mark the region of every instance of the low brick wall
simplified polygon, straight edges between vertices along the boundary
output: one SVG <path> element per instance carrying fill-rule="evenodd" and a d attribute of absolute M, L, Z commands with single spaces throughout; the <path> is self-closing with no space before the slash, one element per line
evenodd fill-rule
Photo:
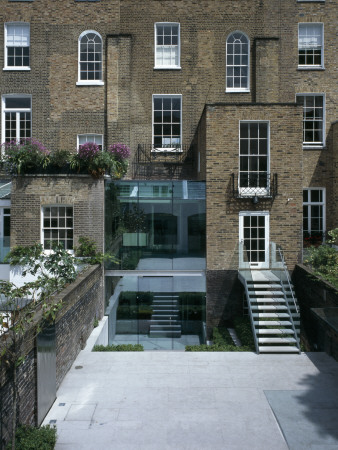
<path fill-rule="evenodd" d="M 103 271 L 101 265 L 91 266 L 77 277 L 76 281 L 67 287 L 57 295 L 57 299 L 63 300 L 63 307 L 59 312 L 55 322 L 56 344 L 56 389 L 60 386 L 63 379 L 92 331 L 95 317 L 102 318 L 104 310 Z M 37 425 L 37 388 L 36 341 L 33 330 L 29 330 L 25 338 L 25 351 L 27 356 L 23 364 L 19 368 L 18 374 L 19 392 L 18 417 L 19 422 L 33 425 Z M 0 448 L 8 440 L 9 430 L 12 414 L 12 396 L 11 371 L 7 370 L 4 360 L 0 367 Z"/>
<path fill-rule="evenodd" d="M 299 264 L 295 268 L 292 278 L 295 288 L 296 295 L 299 303 L 301 315 L 301 337 L 306 349 L 312 351 L 314 350 L 325 351 L 332 356 L 338 359 L 338 338 L 337 333 L 330 324 L 330 320 L 324 320 L 313 309 L 322 309 L 329 313 L 338 310 L 338 290 L 333 286 L 320 277 L 316 276 L 309 268 Z"/>

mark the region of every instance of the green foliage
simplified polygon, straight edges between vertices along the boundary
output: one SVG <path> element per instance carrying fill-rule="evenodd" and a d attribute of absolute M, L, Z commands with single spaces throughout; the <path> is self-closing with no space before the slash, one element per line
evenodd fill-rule
<path fill-rule="evenodd" d="M 94 329 L 95 328 L 98 327 L 99 323 L 99 319 L 95 317 L 93 324 Z"/>
<path fill-rule="evenodd" d="M 304 263 L 312 268 L 315 274 L 320 276 L 338 288 L 338 250 L 325 244 L 318 247 L 311 247 L 307 249 L 306 258 L 304 261 Z M 336 239 L 336 230 L 332 230 L 329 234 L 331 233 L 332 239 Z"/>
<path fill-rule="evenodd" d="M 328 243 L 336 245 L 338 245 L 338 228 L 336 228 L 334 229 L 329 231 L 328 233 L 329 239 L 328 238 Z"/>
<path fill-rule="evenodd" d="M 193 351 L 200 352 L 198 351 L 217 352 L 237 352 L 254 351 L 255 349 L 253 336 L 249 319 L 246 317 L 238 317 L 234 319 L 234 324 L 235 330 L 240 340 L 241 340 L 242 346 L 236 346 L 233 341 L 228 331 L 225 327 L 213 328 L 213 345 L 191 345 L 185 347 L 185 351 Z"/>
<path fill-rule="evenodd" d="M 96 352 L 124 352 L 144 351 L 143 345 L 139 344 L 121 344 L 119 345 L 106 345 L 108 346 L 100 345 L 96 345 L 93 347 L 93 351 Z"/>
<path fill-rule="evenodd" d="M 74 248 L 75 256 L 81 258 L 83 262 L 93 265 L 96 264 L 101 264 L 106 261 L 111 262 L 117 263 L 118 262 L 115 256 L 108 254 L 103 253 L 98 251 L 96 242 L 92 238 L 80 236 L 78 242 L 79 240 L 79 245 Z"/>
<path fill-rule="evenodd" d="M 71 169 L 72 169 L 78 173 L 89 173 L 95 178 L 100 178 L 106 174 L 116 179 L 123 177 L 127 171 L 128 165 L 128 159 L 122 160 L 117 159 L 115 155 L 109 152 L 105 151 L 99 151 L 94 155 L 90 157 L 86 158 L 81 157 L 78 153 L 71 155 L 69 161 Z"/>
<path fill-rule="evenodd" d="M 52 450 L 55 448 L 57 435 L 56 428 L 48 425 L 42 426 L 39 428 L 31 426 L 24 425 L 20 425 L 16 431 L 16 435 L 15 450 Z M 7 445 L 7 450 L 12 449 L 12 443 Z"/>
<path fill-rule="evenodd" d="M 185 351 L 196 352 L 242 352 L 251 351 L 253 350 L 249 347 L 244 346 L 238 347 L 234 345 L 213 345 L 209 346 L 205 344 L 201 344 L 203 345 L 189 345 L 185 347 Z"/>
<path fill-rule="evenodd" d="M 238 337 L 244 347 L 248 347 L 250 350 L 255 351 L 255 346 L 253 334 L 250 321 L 248 316 L 244 316 L 246 317 L 235 317 L 234 320 L 234 327 Z"/>
<path fill-rule="evenodd" d="M 49 166 L 52 167 L 56 167 L 54 168 L 59 169 L 63 168 L 68 165 L 71 157 L 71 153 L 67 150 L 58 150 L 56 151 L 51 153 L 50 155 Z"/>
<path fill-rule="evenodd" d="M 45 169 L 49 163 L 50 152 L 38 141 L 32 138 L 23 138 L 18 142 L 14 140 L 3 144 L 4 149 L 3 154 L 4 167 L 7 172 L 11 174 L 33 173 L 37 170 Z"/>

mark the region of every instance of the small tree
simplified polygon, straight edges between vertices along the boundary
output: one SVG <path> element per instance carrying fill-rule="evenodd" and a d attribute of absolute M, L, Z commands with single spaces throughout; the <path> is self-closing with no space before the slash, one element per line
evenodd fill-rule
<path fill-rule="evenodd" d="M 44 322 L 55 321 L 56 312 L 62 307 L 62 302 L 54 299 L 55 294 L 76 278 L 75 258 L 62 248 L 61 244 L 54 246 L 51 254 L 45 254 L 41 244 L 36 244 L 30 247 L 14 247 L 8 255 L 7 259 L 11 265 L 21 266 L 23 276 L 30 275 L 34 277 L 34 281 L 27 282 L 19 287 L 8 281 L 0 281 L 0 293 L 2 300 L 0 315 L 0 368 L 5 368 L 10 371 L 13 395 L 12 400 L 12 408 L 13 412 L 10 432 L 12 443 L 12 449 L 15 449 L 15 433 L 18 423 L 17 413 L 18 403 L 18 368 L 24 361 L 27 355 L 23 347 L 24 339 L 28 331 L 32 332 L 34 337 L 40 332 Z"/>

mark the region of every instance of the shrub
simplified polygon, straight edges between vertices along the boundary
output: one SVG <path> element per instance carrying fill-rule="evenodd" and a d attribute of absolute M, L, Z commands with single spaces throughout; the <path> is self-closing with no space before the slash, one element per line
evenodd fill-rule
<path fill-rule="evenodd" d="M 93 347 L 93 351 L 96 352 L 104 352 L 127 351 L 125 352 L 134 351 L 143 351 L 144 349 L 142 345 L 140 344 L 125 344 L 115 345 L 111 344 L 113 345 L 106 345 L 108 346 L 100 345 L 96 345 Z"/>
<path fill-rule="evenodd" d="M 338 250 L 325 244 L 318 247 L 310 247 L 307 251 L 307 255 L 304 263 L 312 268 L 315 274 L 321 276 L 336 287 L 338 288 Z M 335 238 L 334 234 L 332 238 Z"/>
<path fill-rule="evenodd" d="M 42 426 L 39 428 L 31 426 L 24 425 L 20 425 L 16 431 L 16 439 L 15 446 L 16 450 L 53 450 L 55 447 L 57 435 L 56 434 L 56 428 L 48 425 Z M 7 449 L 11 449 L 11 442 L 7 447 Z"/>
<path fill-rule="evenodd" d="M 45 169 L 49 162 L 50 153 L 40 142 L 33 138 L 23 138 L 18 141 L 11 141 L 3 144 L 4 152 L 4 158 L 3 156 L 5 170 L 11 174 L 33 173 L 38 170 Z"/>
<path fill-rule="evenodd" d="M 245 316 L 247 317 L 238 317 L 234 318 L 234 327 L 238 337 L 244 347 L 248 347 L 249 349 L 254 351 L 255 349 L 254 339 L 250 321 L 249 317 Z"/>

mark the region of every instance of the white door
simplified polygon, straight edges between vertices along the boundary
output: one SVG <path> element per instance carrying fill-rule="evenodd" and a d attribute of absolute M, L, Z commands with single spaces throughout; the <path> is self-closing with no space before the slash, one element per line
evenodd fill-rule
<path fill-rule="evenodd" d="M 240 243 L 239 248 L 239 268 L 250 268 L 254 269 L 269 268 L 269 212 L 251 212 L 247 211 L 245 212 L 241 212 L 239 216 L 239 239 Z"/>

